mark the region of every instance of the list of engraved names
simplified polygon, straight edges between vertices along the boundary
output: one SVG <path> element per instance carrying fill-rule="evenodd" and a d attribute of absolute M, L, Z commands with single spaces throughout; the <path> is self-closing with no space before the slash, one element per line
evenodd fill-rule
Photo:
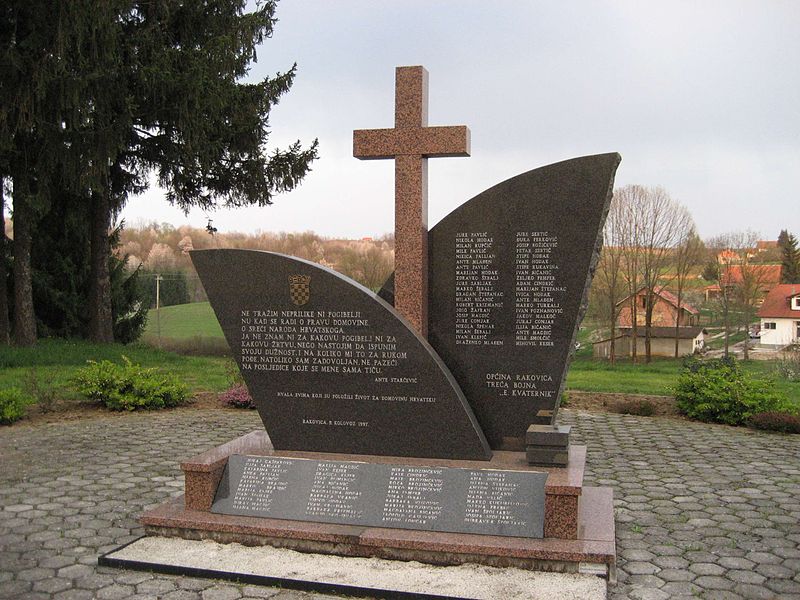
<path fill-rule="evenodd" d="M 566 291 L 566 287 L 558 285 L 558 275 L 559 265 L 555 264 L 552 258 L 552 252 L 558 245 L 558 237 L 545 231 L 521 231 L 516 233 L 515 246 L 515 345 L 547 347 L 554 346 L 552 335 L 554 322 L 564 311 L 562 302 Z"/>
<path fill-rule="evenodd" d="M 440 516 L 443 505 L 442 492 L 444 488 L 444 469 L 438 468 L 414 467 L 404 467 L 399 466 L 390 468 L 389 481 L 383 508 L 382 521 L 388 526 L 403 524 L 425 525 L 436 521 Z"/>
<path fill-rule="evenodd" d="M 294 463 L 289 460 L 274 459 L 267 461 L 247 461 L 233 499 L 232 508 L 240 510 L 269 511 L 275 495 L 286 491 L 288 486 L 287 473 Z"/>
<path fill-rule="evenodd" d="M 319 517 L 323 516 L 346 519 L 357 519 L 362 516 L 363 510 L 360 506 L 361 492 L 358 488 L 360 464 L 352 464 L 328 462 L 320 462 L 317 467 L 306 507 L 306 515 Z"/>
<path fill-rule="evenodd" d="M 499 275 L 493 237 L 484 232 L 456 233 L 455 242 L 455 336 L 456 344 L 471 345 L 503 345 L 503 339 L 495 332 L 498 315 L 503 306 L 503 293 L 499 286 Z"/>
<path fill-rule="evenodd" d="M 525 520 L 522 516 L 529 503 L 522 500 L 519 492 L 520 488 L 519 484 L 500 471 L 472 471 L 469 478 L 469 486 L 466 493 L 466 510 L 464 519 L 466 523 L 482 525 L 504 525 L 519 526 L 524 525 Z"/>

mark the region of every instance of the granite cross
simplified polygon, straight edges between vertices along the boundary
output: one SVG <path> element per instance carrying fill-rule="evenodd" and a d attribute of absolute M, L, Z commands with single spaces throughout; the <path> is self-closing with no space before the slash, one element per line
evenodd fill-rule
<path fill-rule="evenodd" d="M 469 156 L 470 148 L 469 129 L 465 126 L 427 127 L 428 73 L 421 65 L 396 68 L 395 111 L 395 129 L 354 130 L 353 155 L 360 159 L 395 159 L 395 281 L 394 285 L 395 307 L 416 329 L 423 337 L 427 337 L 428 278 L 427 217 L 427 157 L 444 157 Z"/>

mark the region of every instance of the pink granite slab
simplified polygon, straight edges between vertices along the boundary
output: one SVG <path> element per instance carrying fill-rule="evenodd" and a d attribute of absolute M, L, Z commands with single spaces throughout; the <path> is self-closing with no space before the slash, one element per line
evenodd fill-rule
<path fill-rule="evenodd" d="M 191 539 L 211 539 L 225 543 L 236 542 L 248 545 L 271 545 L 303 551 L 339 554 L 349 556 L 370 556 L 427 562 L 435 564 L 460 564 L 468 562 L 498 566 L 516 566 L 522 568 L 552 570 L 577 570 L 580 563 L 601 563 L 607 565 L 612 575 L 616 558 L 612 490 L 605 488 L 586 487 L 582 498 L 579 519 L 579 538 L 574 540 L 549 538 L 539 539 L 362 527 L 215 514 L 210 512 L 187 509 L 180 498 L 174 499 L 144 514 L 140 519 L 148 534 Z"/>

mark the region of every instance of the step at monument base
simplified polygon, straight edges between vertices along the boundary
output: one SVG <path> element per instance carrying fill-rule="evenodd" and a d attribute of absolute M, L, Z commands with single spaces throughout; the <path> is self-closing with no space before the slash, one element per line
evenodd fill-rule
<path fill-rule="evenodd" d="M 600 573 L 614 581 L 616 560 L 613 497 L 611 488 L 583 487 L 586 447 L 569 446 L 569 466 L 562 468 L 543 468 L 529 466 L 524 452 L 496 451 L 491 461 L 472 461 L 274 451 L 265 431 L 252 432 L 182 463 L 187 493 L 143 514 L 140 520 L 148 535 L 251 545 L 267 545 L 305 552 L 360 557 L 373 557 L 447 565 L 474 563 L 503 567 L 511 566 L 530 570 Z M 397 464 L 420 466 L 546 472 L 544 522 L 544 538 L 533 538 L 386 528 L 219 514 L 209 511 L 229 456 L 234 454 Z"/>

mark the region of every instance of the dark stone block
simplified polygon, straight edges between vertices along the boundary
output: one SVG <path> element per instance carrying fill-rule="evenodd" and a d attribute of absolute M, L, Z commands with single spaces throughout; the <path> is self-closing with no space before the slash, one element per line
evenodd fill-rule
<path fill-rule="evenodd" d="M 547 425 L 530 425 L 526 433 L 526 446 L 548 446 L 565 448 L 569 443 L 569 435 L 572 427 L 568 425 L 551 426 Z"/>
<path fill-rule="evenodd" d="M 615 153 L 572 159 L 524 173 L 488 189 L 444 217 L 429 233 L 429 341 L 449 367 L 473 409 L 493 449 L 522 447 L 529 424 L 550 424 L 554 423 L 568 363 L 573 351 L 578 327 L 586 310 L 589 289 L 602 242 L 602 228 L 612 194 L 614 176 L 621 157 Z M 393 294 L 391 277 L 381 295 L 390 299 Z"/>
<path fill-rule="evenodd" d="M 426 341 L 418 336 L 394 309 L 369 290 L 331 270 L 303 260 L 268 252 L 241 250 L 193 250 L 192 259 L 275 449 L 401 456 L 487 460 L 492 454 L 470 407 L 444 363 Z"/>
<path fill-rule="evenodd" d="M 232 455 L 229 460 L 211 509 L 214 513 L 375 527 L 537 538 L 543 538 L 546 473 L 319 460 L 273 457 Z"/>
<path fill-rule="evenodd" d="M 568 448 L 558 447 L 531 446 L 526 449 L 526 456 L 528 464 L 532 465 L 549 466 L 566 466 L 568 463 Z"/>

